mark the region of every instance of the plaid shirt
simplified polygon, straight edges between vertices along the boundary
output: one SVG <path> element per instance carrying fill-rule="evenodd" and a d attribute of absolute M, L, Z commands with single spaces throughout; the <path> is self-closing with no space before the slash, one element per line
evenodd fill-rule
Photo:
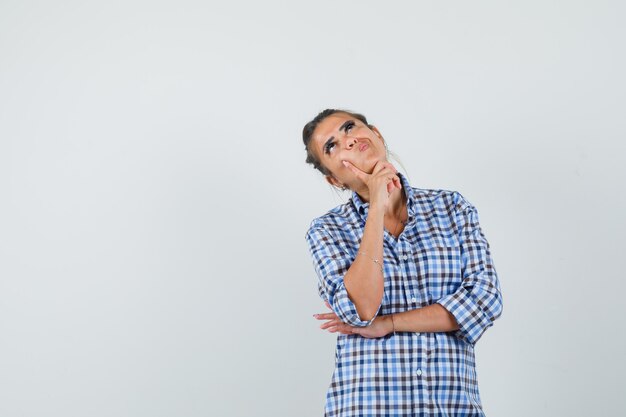
<path fill-rule="evenodd" d="M 405 177 L 399 174 L 407 197 L 408 221 L 399 239 L 384 231 L 384 294 L 377 315 L 397 313 L 439 303 L 454 316 L 460 327 L 458 331 L 430 333 L 403 332 L 371 339 L 356 335 L 338 335 L 335 353 L 335 368 L 326 398 L 325 416 L 484 416 L 479 393 L 475 366 L 474 345 L 485 331 L 502 313 L 502 300 L 499 283 L 486 239 L 480 228 L 477 210 L 459 192 L 412 188 Z M 354 326 L 367 326 L 372 322 L 360 318 L 344 287 L 343 278 L 357 254 L 368 213 L 368 206 L 353 192 L 352 199 L 313 221 L 306 238 L 319 280 L 318 289 L 322 299 L 329 302 L 335 314 L 344 322 Z"/>

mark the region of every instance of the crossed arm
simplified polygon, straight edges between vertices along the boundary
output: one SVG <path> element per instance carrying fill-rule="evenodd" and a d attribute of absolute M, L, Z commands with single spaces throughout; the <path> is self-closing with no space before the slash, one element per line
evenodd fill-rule
<path fill-rule="evenodd" d="M 327 265 L 329 269 L 325 271 L 319 270 L 322 297 L 330 302 L 332 313 L 325 313 L 314 315 L 317 319 L 325 321 L 320 327 L 329 331 L 347 334 L 358 334 L 365 337 L 381 337 L 392 332 L 455 332 L 455 336 L 463 339 L 469 343 L 475 344 L 485 331 L 502 314 L 502 299 L 499 283 L 491 257 L 488 244 L 480 228 L 476 209 L 459 194 L 455 192 L 455 222 L 458 227 L 463 267 L 463 279 L 459 288 L 428 306 L 392 315 L 377 315 L 381 300 L 377 297 L 378 307 L 373 317 L 360 318 L 361 312 L 352 305 L 353 293 L 345 286 L 342 278 L 349 265 L 340 263 L 337 257 L 321 256 L 319 251 L 313 250 L 315 262 Z M 317 246 L 310 240 L 314 248 Z"/>
<path fill-rule="evenodd" d="M 387 315 L 381 315 L 375 318 L 369 326 L 365 327 L 351 326 L 341 321 L 335 313 L 322 313 L 313 315 L 317 319 L 326 321 L 319 327 L 333 333 L 337 332 L 344 334 L 358 334 L 364 337 L 371 338 L 382 337 L 393 332 L 445 332 L 458 330 L 459 327 L 453 315 L 440 304 L 433 304 L 428 306 L 404 312 Z M 332 310 L 329 304 L 325 303 L 327 307 Z"/>
<path fill-rule="evenodd" d="M 313 315 L 316 319 L 327 321 L 319 327 L 333 333 L 338 332 L 344 334 L 359 334 L 365 337 L 381 337 L 393 332 L 445 332 L 458 330 L 459 327 L 453 315 L 440 304 L 434 304 L 424 307 L 391 315 L 377 315 L 383 296 L 384 280 L 380 266 L 372 259 L 382 259 L 383 212 L 371 207 L 367 220 L 359 252 L 366 255 L 357 256 L 347 270 L 343 278 L 341 295 L 333 298 L 337 308 L 341 310 L 341 305 L 349 304 L 346 295 L 354 306 L 358 317 L 356 326 L 346 323 L 334 312 L 327 300 L 326 305 L 332 312 Z M 344 302 L 336 300 L 343 295 Z"/>

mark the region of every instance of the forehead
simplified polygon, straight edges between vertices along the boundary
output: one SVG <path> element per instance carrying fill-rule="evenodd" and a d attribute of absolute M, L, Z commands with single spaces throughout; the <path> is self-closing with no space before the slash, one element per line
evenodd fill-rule
<path fill-rule="evenodd" d="M 346 120 L 352 119 L 358 122 L 358 120 L 352 116 L 345 113 L 335 113 L 326 117 L 318 124 L 313 133 L 312 138 L 313 142 L 318 146 L 316 147 L 321 148 L 326 141 L 332 136 L 336 136 L 340 134 L 339 129 Z"/>

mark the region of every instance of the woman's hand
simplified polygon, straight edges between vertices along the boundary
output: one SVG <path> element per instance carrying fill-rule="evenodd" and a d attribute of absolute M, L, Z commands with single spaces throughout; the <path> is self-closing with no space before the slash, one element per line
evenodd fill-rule
<path fill-rule="evenodd" d="M 332 333 L 338 332 L 342 334 L 358 334 L 366 338 L 377 338 L 385 336 L 393 331 L 393 323 L 389 315 L 376 317 L 370 325 L 366 327 L 359 327 L 351 326 L 342 322 L 331 310 L 331 313 L 323 313 L 314 315 L 315 318 L 319 320 L 328 320 L 320 326 L 321 329 L 325 329 Z M 326 302 L 326 306 L 331 309 L 330 305 Z"/>
<path fill-rule="evenodd" d="M 386 209 L 389 199 L 389 194 L 395 189 L 401 189 L 401 182 L 397 174 L 397 169 L 390 163 L 382 160 L 377 162 L 371 174 L 366 173 L 347 161 L 342 161 L 344 165 L 354 173 L 357 178 L 364 182 L 368 189 L 370 202 L 371 205 L 380 205 Z"/>
<path fill-rule="evenodd" d="M 327 301 L 325 304 L 331 311 L 330 313 L 325 313 L 315 314 L 314 317 L 318 320 L 328 320 L 319 327 L 322 329 L 327 330 L 331 333 L 338 332 L 342 334 L 353 334 L 352 330 L 354 327 L 344 323 L 333 313 L 331 308 Z"/>

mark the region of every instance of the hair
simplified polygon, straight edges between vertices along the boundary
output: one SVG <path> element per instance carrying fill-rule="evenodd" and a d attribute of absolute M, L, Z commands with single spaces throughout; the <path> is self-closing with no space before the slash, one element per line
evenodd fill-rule
<path fill-rule="evenodd" d="M 350 111 L 339 109 L 326 109 L 322 111 L 304 126 L 302 134 L 305 148 L 307 155 L 305 162 L 313 165 L 314 168 L 320 171 L 323 175 L 328 176 L 332 175 L 330 171 L 325 167 L 322 164 L 320 160 L 311 149 L 309 146 L 314 132 L 318 125 L 327 117 L 336 113 L 345 113 L 361 121 L 370 128 L 374 127 L 369 124 L 365 116 L 361 114 Z"/>

